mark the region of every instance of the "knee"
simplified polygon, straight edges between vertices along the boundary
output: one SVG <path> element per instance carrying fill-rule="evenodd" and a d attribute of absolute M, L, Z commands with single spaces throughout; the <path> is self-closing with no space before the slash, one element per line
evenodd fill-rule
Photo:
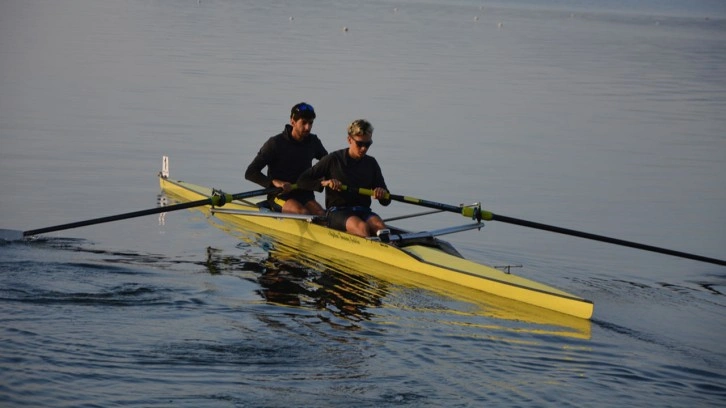
<path fill-rule="evenodd" d="M 293 199 L 288 199 L 285 203 L 282 208 L 282 212 L 286 213 L 303 214 L 310 214 L 310 212 L 297 201 Z"/>
<path fill-rule="evenodd" d="M 378 217 L 373 217 L 367 222 L 368 230 L 370 231 L 370 235 L 375 235 L 377 231 L 383 229 L 387 228 L 382 220 Z"/>
<path fill-rule="evenodd" d="M 310 201 L 306 204 L 306 208 L 309 212 L 311 214 L 320 216 L 325 215 L 325 211 L 320 204 L 313 200 L 314 201 Z"/>
<path fill-rule="evenodd" d="M 367 224 L 357 217 L 350 217 L 346 223 L 346 228 L 347 232 L 356 235 L 364 237 L 368 236 L 368 228 Z"/>

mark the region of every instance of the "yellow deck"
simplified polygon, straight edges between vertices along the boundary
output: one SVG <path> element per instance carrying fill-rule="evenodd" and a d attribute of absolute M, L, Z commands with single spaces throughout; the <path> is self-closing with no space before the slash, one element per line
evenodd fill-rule
<path fill-rule="evenodd" d="M 450 254 L 434 248 L 420 245 L 412 245 L 402 248 L 336 231 L 304 220 L 217 213 L 213 216 L 226 224 L 243 230 L 270 236 L 304 253 L 326 252 L 331 255 L 331 249 L 346 267 L 353 265 L 368 272 L 385 271 L 387 267 L 413 272 L 419 275 L 471 289 L 584 319 L 589 319 L 594 311 L 592 302 L 552 287 Z M 160 177 L 160 184 L 163 191 L 182 201 L 200 200 L 210 196 L 213 192 L 209 188 Z M 249 203 L 236 202 L 225 204 L 224 209 L 256 211 L 257 207 Z"/>

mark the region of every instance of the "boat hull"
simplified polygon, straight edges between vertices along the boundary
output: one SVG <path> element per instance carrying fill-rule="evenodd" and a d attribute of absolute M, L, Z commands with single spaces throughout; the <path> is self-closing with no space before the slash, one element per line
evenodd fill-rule
<path fill-rule="evenodd" d="M 552 287 L 475 262 L 431 246 L 417 244 L 402 246 L 397 246 L 352 235 L 304 220 L 237 214 L 215 213 L 214 217 L 222 223 L 231 227 L 230 232 L 236 229 L 270 236 L 285 245 L 305 253 L 318 251 L 323 247 L 328 251 L 332 250 L 342 262 L 361 266 L 365 263 L 383 264 L 401 270 L 408 271 L 444 282 L 584 319 L 589 319 L 594 311 L 592 302 Z M 182 201 L 193 201 L 208 197 L 213 193 L 212 189 L 160 176 L 160 185 L 163 191 Z M 258 207 L 252 201 L 246 202 L 234 201 L 223 206 L 225 210 L 258 211 Z"/>

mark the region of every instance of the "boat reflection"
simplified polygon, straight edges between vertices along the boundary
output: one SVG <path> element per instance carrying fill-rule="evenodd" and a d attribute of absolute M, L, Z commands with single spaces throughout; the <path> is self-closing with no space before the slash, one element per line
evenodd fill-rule
<path fill-rule="evenodd" d="M 309 307 L 327 310 L 336 316 L 354 321 L 369 320 L 374 314 L 367 309 L 380 307 L 386 294 L 384 282 L 378 281 L 373 283 L 365 279 L 326 268 L 309 266 L 293 252 L 279 250 L 264 243 L 268 250 L 266 257 L 249 256 L 244 259 L 235 259 L 214 248 L 208 247 L 205 265 L 210 274 L 234 273 L 238 271 L 252 272 L 255 276 L 254 281 L 261 286 L 257 293 L 268 303 L 286 306 Z"/>
<path fill-rule="evenodd" d="M 237 269 L 247 271 L 253 271 L 260 288 L 258 292 L 267 302 L 278 305 L 324 309 L 339 317 L 354 321 L 369 320 L 375 317 L 377 308 L 397 308 L 414 309 L 420 312 L 439 314 L 444 323 L 454 325 L 479 326 L 481 330 L 561 336 L 588 340 L 591 335 L 591 321 L 581 319 L 481 292 L 392 267 L 383 263 L 373 263 L 368 260 L 358 263 L 351 260 L 349 256 L 339 257 L 323 246 L 293 248 L 262 234 L 229 230 L 232 234 L 241 239 L 245 246 L 265 249 L 267 256 L 240 262 Z M 210 258 L 209 264 L 216 263 Z"/>

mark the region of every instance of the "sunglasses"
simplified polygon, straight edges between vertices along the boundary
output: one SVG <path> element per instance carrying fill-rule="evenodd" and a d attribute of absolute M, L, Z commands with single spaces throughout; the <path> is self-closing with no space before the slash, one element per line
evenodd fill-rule
<path fill-rule="evenodd" d="M 354 141 L 358 148 L 362 148 L 364 147 L 369 148 L 373 143 L 373 141 L 361 141 L 354 139 L 351 136 L 351 140 Z"/>

